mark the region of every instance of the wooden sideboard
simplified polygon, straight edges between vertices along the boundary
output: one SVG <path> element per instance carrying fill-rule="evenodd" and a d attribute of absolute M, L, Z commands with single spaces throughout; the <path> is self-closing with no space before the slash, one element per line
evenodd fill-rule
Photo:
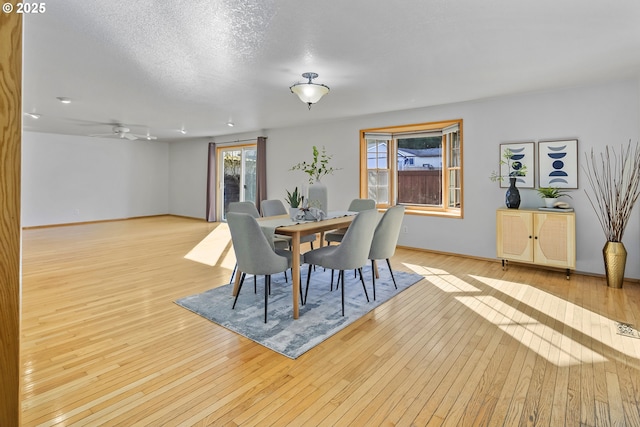
<path fill-rule="evenodd" d="M 511 209 L 503 208 L 496 211 L 496 243 L 497 257 L 501 259 L 505 269 L 508 261 L 514 261 L 552 267 L 565 268 L 568 280 L 571 269 L 575 269 L 576 256 L 575 231 L 575 212 L 565 212 L 523 209 Z"/>

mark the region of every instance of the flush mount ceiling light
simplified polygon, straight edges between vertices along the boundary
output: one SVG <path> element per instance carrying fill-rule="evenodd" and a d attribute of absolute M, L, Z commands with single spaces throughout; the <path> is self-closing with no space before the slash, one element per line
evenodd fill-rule
<path fill-rule="evenodd" d="M 71 99 L 67 97 L 57 97 L 57 98 L 60 102 L 64 104 L 68 104 L 71 103 Z"/>
<path fill-rule="evenodd" d="M 330 91 L 329 87 L 323 84 L 312 83 L 312 80 L 318 77 L 317 73 L 310 72 L 302 73 L 302 77 L 308 78 L 308 82 L 304 83 L 296 83 L 290 87 L 291 92 L 297 95 L 301 101 L 307 104 L 310 110 L 312 104 L 316 103 L 325 95 Z"/>

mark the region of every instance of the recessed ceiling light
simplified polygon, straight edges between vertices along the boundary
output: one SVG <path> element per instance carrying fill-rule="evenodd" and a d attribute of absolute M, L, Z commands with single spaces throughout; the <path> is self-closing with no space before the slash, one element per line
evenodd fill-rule
<path fill-rule="evenodd" d="M 67 104 L 71 103 L 71 99 L 67 97 L 57 97 L 58 100 L 62 103 Z"/>
<path fill-rule="evenodd" d="M 38 119 L 42 116 L 40 114 L 32 113 L 24 113 L 28 116 L 34 119 Z"/>
<path fill-rule="evenodd" d="M 230 122 L 227 122 L 227 126 L 232 127 L 234 127 L 234 123 L 232 121 L 228 121 Z"/>
<path fill-rule="evenodd" d="M 188 132 L 183 128 L 182 127 L 179 131 L 180 133 L 184 135 L 185 134 Z"/>

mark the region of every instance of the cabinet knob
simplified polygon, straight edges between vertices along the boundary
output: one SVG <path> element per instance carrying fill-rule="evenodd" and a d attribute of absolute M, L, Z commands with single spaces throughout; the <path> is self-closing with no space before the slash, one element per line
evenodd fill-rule
<path fill-rule="evenodd" d="M 531 237 L 533 236 L 529 235 L 529 239 L 533 238 Z"/>
<path fill-rule="evenodd" d="M 538 236 L 536 236 L 533 238 L 537 240 L 538 238 Z"/>

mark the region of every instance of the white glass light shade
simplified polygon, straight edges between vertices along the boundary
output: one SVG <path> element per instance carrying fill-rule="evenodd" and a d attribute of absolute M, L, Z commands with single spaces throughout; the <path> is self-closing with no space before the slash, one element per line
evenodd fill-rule
<path fill-rule="evenodd" d="M 321 98 L 329 92 L 329 88 L 325 85 L 312 83 L 298 83 L 290 87 L 292 92 L 296 94 L 302 102 L 309 104 L 313 104 L 318 102 Z"/>
<path fill-rule="evenodd" d="M 296 83 L 290 87 L 291 92 L 296 94 L 302 102 L 306 103 L 310 109 L 312 104 L 316 103 L 330 90 L 328 86 L 321 84 L 312 83 L 312 79 L 317 78 L 319 74 L 311 72 L 302 73 L 302 77 L 308 78 L 308 82 L 304 83 Z"/>

